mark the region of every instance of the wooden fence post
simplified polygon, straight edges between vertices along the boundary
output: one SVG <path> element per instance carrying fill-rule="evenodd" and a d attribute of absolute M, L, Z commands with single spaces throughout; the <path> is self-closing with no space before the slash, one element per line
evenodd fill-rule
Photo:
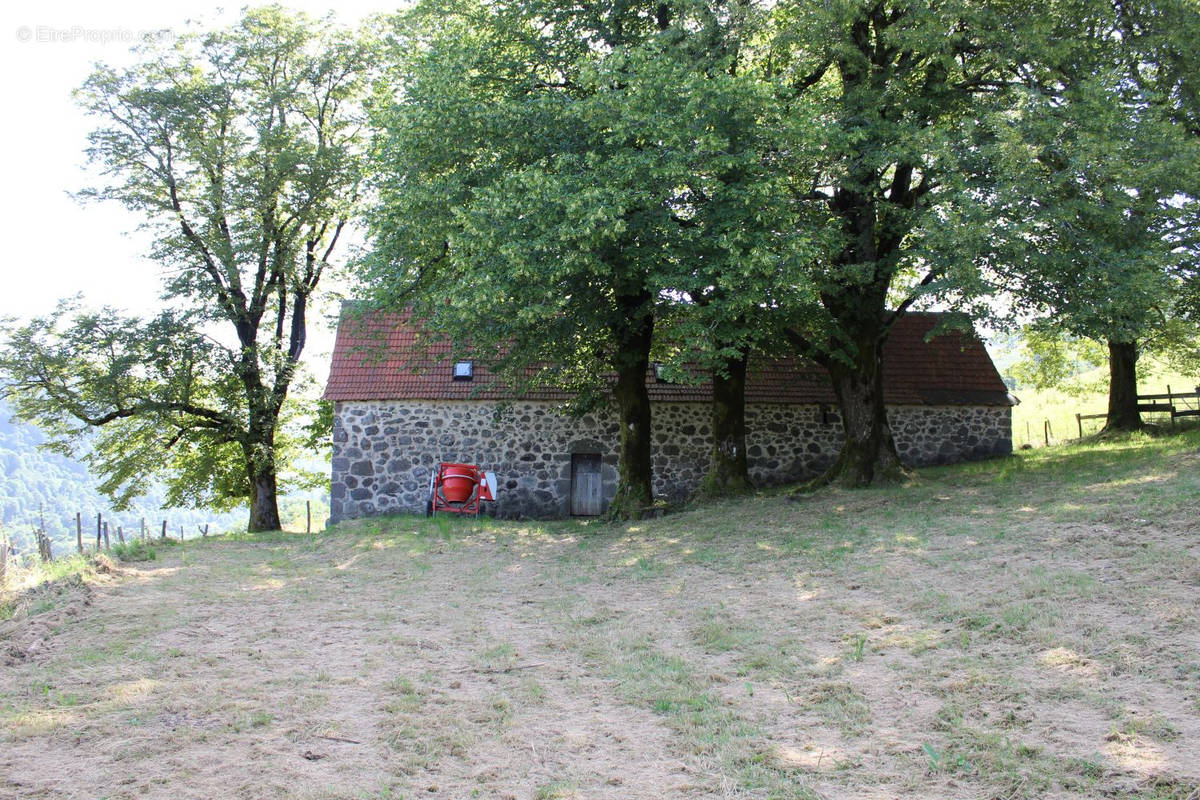
<path fill-rule="evenodd" d="M 1082 413 L 1077 413 L 1076 416 L 1079 433 L 1079 439 L 1083 439 L 1082 417 Z"/>
<path fill-rule="evenodd" d="M 1051 424 L 1049 419 L 1044 419 L 1044 437 L 1045 445 L 1048 446 L 1050 445 L 1050 440 L 1052 435 L 1052 431 Z"/>
<path fill-rule="evenodd" d="M 118 540 L 120 544 L 125 544 L 125 539 L 123 535 L 123 526 L 118 526 L 117 531 Z"/>
<path fill-rule="evenodd" d="M 162 523 L 162 529 L 161 538 L 166 540 L 167 536 L 167 521 L 164 519 Z"/>
<path fill-rule="evenodd" d="M 78 551 L 81 555 L 84 551 L 84 548 L 82 538 L 82 519 L 81 512 L 77 512 L 76 518 L 77 526 L 77 543 Z"/>
<path fill-rule="evenodd" d="M 101 548 L 102 542 L 102 514 L 97 512 L 96 523 L 96 549 L 98 552 Z"/>
<path fill-rule="evenodd" d="M 45 534 L 43 529 L 34 528 L 34 537 L 37 544 L 40 559 L 44 562 L 48 562 L 52 560 L 52 553 L 49 539 Z"/>
<path fill-rule="evenodd" d="M 306 500 L 306 515 L 307 519 L 306 526 L 306 533 L 311 534 L 311 525 L 312 521 L 311 506 L 311 500 Z"/>
<path fill-rule="evenodd" d="M 1176 424 L 1176 418 L 1173 398 L 1173 394 L 1170 384 L 1167 385 L 1168 402 L 1170 406 L 1170 415 L 1172 428 L 1174 428 Z"/>
<path fill-rule="evenodd" d="M 184 527 L 181 523 L 180 530 L 180 541 L 183 542 L 185 537 L 185 534 Z"/>
<path fill-rule="evenodd" d="M 104 549 L 109 551 L 110 545 L 108 523 L 106 520 L 103 524 L 103 531 Z"/>

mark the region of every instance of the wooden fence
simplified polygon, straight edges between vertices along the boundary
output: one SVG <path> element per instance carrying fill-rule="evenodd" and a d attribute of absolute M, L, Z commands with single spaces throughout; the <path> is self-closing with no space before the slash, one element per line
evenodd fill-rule
<path fill-rule="evenodd" d="M 145 518 L 141 518 L 138 530 L 129 532 L 128 537 L 122 525 L 110 528 L 110 521 L 105 519 L 102 513 L 97 513 L 95 519 L 95 538 L 94 551 L 110 550 L 113 544 L 125 544 L 129 541 L 138 540 L 147 540 L 151 538 L 151 528 L 147 526 Z M 48 535 L 43 515 L 39 514 L 39 524 L 32 526 L 32 535 L 40 560 L 47 562 L 54 559 L 51 540 Z M 77 551 L 81 554 L 89 550 L 90 540 L 85 542 L 83 516 L 82 511 L 75 514 L 76 542 Z M 14 553 L 12 541 L 4 534 L 0 539 L 0 547 L 4 552 L 4 560 Z M 161 523 L 160 539 L 168 539 L 168 522 L 164 518 Z M 197 526 L 200 537 L 206 538 L 211 524 L 207 524 Z M 179 525 L 178 541 L 184 541 L 186 534 L 185 525 Z"/>
<path fill-rule="evenodd" d="M 110 523 L 100 512 L 95 515 L 95 551 L 110 550 L 113 543 L 126 544 L 128 539 L 123 527 L 119 525 L 110 530 Z M 53 560 L 52 544 L 47 532 L 43 510 L 39 512 L 38 524 L 32 526 L 33 539 L 40 559 L 44 562 Z M 0 530 L 0 576 L 1 578 L 10 556 L 17 554 L 11 539 Z M 85 542 L 83 513 L 78 511 L 75 515 L 76 545 L 79 554 L 86 552 L 89 543 Z M 128 535 L 130 540 L 146 540 L 151 538 L 150 530 L 143 516 L 136 532 L 131 530 Z M 312 500 L 306 500 L 306 533 L 312 533 Z M 167 539 L 169 534 L 168 522 L 163 518 L 158 539 Z M 196 524 L 201 539 L 208 537 L 210 522 L 203 525 Z M 185 540 L 185 526 L 180 524 L 178 538 L 181 542 Z"/>
<path fill-rule="evenodd" d="M 1189 417 L 1200 417 L 1200 385 L 1192 392 L 1174 392 L 1168 384 L 1166 393 L 1138 395 L 1138 411 L 1144 413 L 1169 413 L 1171 425 L 1175 427 L 1177 419 Z M 1083 424 L 1085 420 L 1106 419 L 1108 414 L 1084 414 L 1076 413 L 1076 419 L 1080 439 L 1084 437 Z"/>

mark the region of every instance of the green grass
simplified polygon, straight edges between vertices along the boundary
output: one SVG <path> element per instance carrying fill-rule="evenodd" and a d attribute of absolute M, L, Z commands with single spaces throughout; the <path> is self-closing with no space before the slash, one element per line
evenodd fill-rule
<path fill-rule="evenodd" d="M 533 795 L 534 800 L 564 800 L 567 798 L 572 798 L 576 796 L 575 789 L 572 783 L 565 781 L 557 781 L 539 786 L 535 791 Z"/>
<path fill-rule="evenodd" d="M 156 547 L 161 546 L 150 540 L 136 539 L 130 542 L 114 545 L 111 553 L 122 562 L 142 562 L 155 560 L 157 556 Z"/>
<path fill-rule="evenodd" d="M 890 797 L 962 796 L 1008 798 L 1126 796 L 1143 800 L 1182 800 L 1196 791 L 1195 773 L 1185 768 L 1200 714 L 1195 694 L 1200 562 L 1193 525 L 1200 506 L 1200 429 L 1169 436 L 1138 435 L 1021 452 L 1011 458 L 920 471 L 903 485 L 861 491 L 823 490 L 791 502 L 781 488 L 626 525 L 404 517 L 357 520 L 314 534 L 240 534 L 144 548 L 155 558 L 122 576 L 95 576 L 86 559 L 46 566 L 42 586 L 23 590 L 5 625 L 8 680 L 0 689 L 0 742 L 45 760 L 107 758 L 101 743 L 138 734 L 140 745 L 119 751 L 123 770 L 185 782 L 214 742 L 237 750 L 275 742 L 254 770 L 269 769 L 278 793 L 311 797 L 427 796 L 548 797 L 714 795 L 804 800 L 870 793 Z M 307 754 L 339 769 L 339 785 L 310 786 Z M 103 580 L 103 591 L 78 592 L 90 580 Z"/>
<path fill-rule="evenodd" d="M 720 653 L 734 651 L 741 652 L 750 651 L 759 640 L 759 635 L 754 629 L 739 622 L 722 605 L 703 609 L 700 614 L 702 620 L 693 630 L 693 635 L 698 644 L 708 653 Z"/>
<path fill-rule="evenodd" d="M 1051 429 L 1051 443 L 1062 443 L 1079 438 L 1079 429 L 1075 414 L 1104 414 L 1107 410 L 1107 368 L 1100 368 L 1081 375 L 1072 390 L 1019 388 L 1011 392 L 1022 401 L 1013 410 L 1013 443 L 1018 447 L 1027 443 L 1037 446 L 1044 445 L 1045 435 L 1044 424 L 1048 419 Z M 1165 394 L 1169 385 L 1174 391 L 1191 392 L 1200 382 L 1200 375 L 1185 375 L 1149 361 L 1139 363 L 1139 394 Z M 1103 427 L 1104 419 L 1083 420 L 1083 430 L 1085 437 L 1094 434 Z M 1162 414 L 1144 414 L 1143 419 L 1148 422 L 1169 425 L 1169 417 Z"/>
<path fill-rule="evenodd" d="M 0 622 L 11 619 L 23 608 L 31 615 L 44 613 L 57 607 L 60 597 L 68 587 L 92 580 L 97 575 L 93 556 L 76 554 L 63 558 L 57 558 L 49 562 L 34 561 L 24 564 L 9 564 L 5 585 L 0 587 Z"/>
<path fill-rule="evenodd" d="M 772 798 L 805 798 L 816 797 L 802 778 L 787 767 L 772 760 L 762 746 L 763 732 L 754 721 L 734 711 L 719 696 L 711 679 L 699 674 L 697 666 L 680 657 L 664 653 L 647 637 L 621 639 L 603 659 L 625 700 L 658 716 L 679 736 L 683 751 L 720 763 L 722 773 L 737 786 L 751 794 Z M 752 686 L 748 685 L 747 696 L 753 697 Z"/>

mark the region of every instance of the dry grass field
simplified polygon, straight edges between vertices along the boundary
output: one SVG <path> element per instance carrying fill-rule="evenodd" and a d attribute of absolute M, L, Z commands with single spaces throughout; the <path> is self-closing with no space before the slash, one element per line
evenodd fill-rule
<path fill-rule="evenodd" d="M 122 562 L 116 571 L 64 578 L 9 598 L 0 627 L 0 796 L 18 798 L 769 798 L 1123 798 L 1197 800 L 1200 782 L 1200 430 L 1185 435 L 1041 450 L 990 463 L 924 471 L 905 487 L 852 493 L 831 490 L 795 501 L 773 492 L 629 525 L 390 518 L 343 524 L 324 534 L 225 538 L 154 548 L 154 560 Z"/>

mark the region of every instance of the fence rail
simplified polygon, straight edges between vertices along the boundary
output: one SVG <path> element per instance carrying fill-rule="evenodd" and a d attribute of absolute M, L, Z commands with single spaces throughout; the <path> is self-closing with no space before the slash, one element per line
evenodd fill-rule
<path fill-rule="evenodd" d="M 1177 419 L 1183 417 L 1200 416 L 1200 386 L 1196 387 L 1196 391 L 1186 392 L 1173 392 L 1168 384 L 1166 395 L 1138 395 L 1139 404 L 1142 400 L 1149 400 L 1154 401 L 1166 399 L 1167 403 L 1151 403 L 1157 406 L 1166 406 L 1166 408 L 1156 409 L 1169 413 L 1173 426 Z"/>
<path fill-rule="evenodd" d="M 1174 392 L 1168 384 L 1166 393 L 1142 394 L 1137 395 L 1138 411 L 1144 413 L 1168 413 L 1173 427 L 1177 419 L 1188 417 L 1200 417 L 1200 385 L 1192 392 Z M 1084 420 L 1107 419 L 1107 413 L 1093 414 L 1076 413 L 1076 418 L 1080 440 L 1084 437 L 1083 426 Z"/>
<path fill-rule="evenodd" d="M 125 544 L 131 541 L 151 539 L 151 528 L 147 526 L 145 517 L 141 518 L 138 530 L 131 529 L 128 539 L 123 526 L 118 524 L 110 533 L 110 523 L 101 512 L 95 516 L 96 534 L 94 547 L 84 538 L 83 512 L 76 512 L 74 520 L 76 551 L 81 554 L 91 550 L 98 552 L 111 549 L 113 543 Z M 45 512 L 40 510 L 38 522 L 32 526 L 32 544 L 39 559 L 43 562 L 53 561 L 55 556 L 45 520 Z M 0 530 L 0 561 L 4 565 L 19 553 L 16 543 L 4 532 Z M 206 524 L 197 526 L 197 531 L 202 538 L 207 538 L 210 525 Z M 168 536 L 168 521 L 162 519 L 161 538 L 165 540 Z M 178 540 L 183 542 L 186 536 L 185 525 L 179 525 Z"/>
<path fill-rule="evenodd" d="M 1107 419 L 1107 413 L 1085 415 L 1078 413 L 1075 416 L 1077 422 L 1080 440 L 1084 437 L 1083 428 L 1083 420 L 1103 419 Z"/>

